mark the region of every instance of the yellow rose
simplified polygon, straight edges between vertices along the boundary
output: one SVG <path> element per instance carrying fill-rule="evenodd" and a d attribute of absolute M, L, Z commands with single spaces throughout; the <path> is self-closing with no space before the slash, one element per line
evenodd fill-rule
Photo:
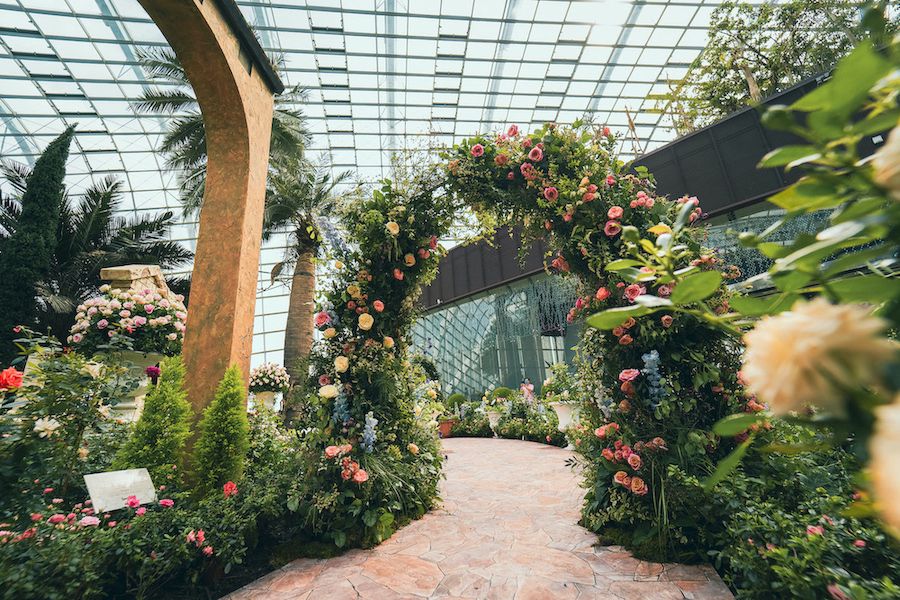
<path fill-rule="evenodd" d="M 361 294 L 361 291 L 359 286 L 355 284 L 352 284 L 347 287 L 347 291 L 349 295 L 353 298 L 359 298 Z"/>
<path fill-rule="evenodd" d="M 339 270 L 343 269 L 344 265 L 343 261 L 337 260 L 334 263 L 334 265 L 335 269 Z"/>
<path fill-rule="evenodd" d="M 329 327 L 323 331 L 323 334 L 324 338 L 329 339 L 335 337 L 337 332 L 335 328 L 331 327 Z"/>
<path fill-rule="evenodd" d="M 419 451 L 419 449 L 417 445 L 413 443 L 409 443 L 408 446 L 408 450 L 411 454 L 416 455 L 418 455 Z"/>
<path fill-rule="evenodd" d="M 349 367 L 349 361 L 348 357 L 344 356 L 339 356 L 334 359 L 334 364 L 335 370 L 339 373 L 343 373 L 347 371 Z"/>
<path fill-rule="evenodd" d="M 394 347 L 395 343 L 392 337 L 388 336 L 385 336 L 383 340 L 383 344 L 386 349 L 389 349 Z"/>
<path fill-rule="evenodd" d="M 319 395 L 324 398 L 328 399 L 335 398 L 338 394 L 338 388 L 334 385 L 324 385 L 319 390 Z"/>
<path fill-rule="evenodd" d="M 368 313 L 364 313 L 359 315 L 358 320 L 358 325 L 361 330 L 367 331 L 371 329 L 374 323 L 374 318 Z"/>
<path fill-rule="evenodd" d="M 435 390 L 433 389 L 429 389 L 427 392 L 427 394 L 430 398 L 435 399 L 437 396 L 437 394 Z"/>
<path fill-rule="evenodd" d="M 412 253 L 407 253 L 404 257 L 404 262 L 406 266 L 411 267 L 416 264 L 416 260 Z"/>
<path fill-rule="evenodd" d="M 386 225 L 386 229 L 391 235 L 396 236 L 400 233 L 400 227 L 398 223 L 394 221 L 389 221 Z"/>

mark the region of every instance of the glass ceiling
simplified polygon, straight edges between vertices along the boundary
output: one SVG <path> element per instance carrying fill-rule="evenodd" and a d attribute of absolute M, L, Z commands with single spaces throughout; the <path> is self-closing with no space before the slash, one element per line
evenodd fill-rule
<path fill-rule="evenodd" d="M 336 170 L 353 169 L 366 182 L 388 175 L 391 153 L 400 149 L 442 147 L 475 133 L 516 123 L 527 128 L 547 121 L 570 122 L 587 114 L 624 136 L 621 149 L 625 157 L 657 147 L 674 138 L 673 130 L 654 112 L 648 95 L 667 92 L 666 80 L 680 78 L 705 44 L 709 16 L 719 2 L 673 0 L 237 0 L 246 18 L 256 29 L 266 50 L 284 56 L 283 80 L 309 89 L 309 100 L 302 106 L 314 135 L 312 152 L 327 155 Z M 164 170 L 162 157 L 156 154 L 167 120 L 135 111 L 135 102 L 148 83 L 136 57 L 136 49 L 167 44 L 136 0 L 0 0 L 0 157 L 29 162 L 68 124 L 78 123 L 76 143 L 69 165 L 69 184 L 77 190 L 110 173 L 122 179 L 127 190 L 125 207 L 130 214 L 171 209 L 180 214 L 175 175 Z M 261 258 L 253 363 L 281 360 L 288 289 L 268 281 L 272 266 L 283 257 L 284 238 L 266 244 Z M 188 219 L 173 230 L 172 237 L 193 248 L 197 224 Z"/>

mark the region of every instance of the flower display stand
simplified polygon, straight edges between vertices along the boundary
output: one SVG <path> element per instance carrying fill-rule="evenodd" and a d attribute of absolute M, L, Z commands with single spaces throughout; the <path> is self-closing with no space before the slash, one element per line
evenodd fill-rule
<path fill-rule="evenodd" d="M 502 413 L 496 410 L 488 410 L 486 414 L 487 414 L 490 427 L 494 435 L 493 437 L 497 439 L 498 435 L 496 429 L 499 423 Z"/>
<path fill-rule="evenodd" d="M 565 434 L 567 429 L 573 424 L 577 407 L 573 403 L 565 402 L 552 402 L 550 405 L 556 413 L 559 421 L 558 428 L 559 431 Z M 565 449 L 572 450 L 575 448 L 570 442 Z"/>
<path fill-rule="evenodd" d="M 133 364 L 129 372 L 139 379 L 139 386 L 112 408 L 112 414 L 113 418 L 128 422 L 134 422 L 138 420 L 142 412 L 145 398 L 152 382 L 145 372 L 147 367 L 156 366 L 166 357 L 162 354 L 156 353 L 147 353 L 132 351 L 125 351 L 121 353 L 121 359 Z"/>
<path fill-rule="evenodd" d="M 276 398 L 276 392 L 270 391 L 261 391 L 257 392 L 254 392 L 254 402 L 259 405 L 265 406 L 266 408 L 274 410 Z"/>

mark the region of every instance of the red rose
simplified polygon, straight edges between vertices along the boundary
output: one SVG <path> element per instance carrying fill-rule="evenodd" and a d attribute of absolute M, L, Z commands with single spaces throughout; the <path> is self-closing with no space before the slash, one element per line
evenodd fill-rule
<path fill-rule="evenodd" d="M 238 491 L 237 485 L 233 481 L 229 481 L 224 484 L 223 489 L 224 496 L 227 498 L 237 495 Z"/>
<path fill-rule="evenodd" d="M 23 380 L 23 373 L 12 367 L 10 367 L 0 372 L 0 389 L 11 390 L 20 388 Z"/>

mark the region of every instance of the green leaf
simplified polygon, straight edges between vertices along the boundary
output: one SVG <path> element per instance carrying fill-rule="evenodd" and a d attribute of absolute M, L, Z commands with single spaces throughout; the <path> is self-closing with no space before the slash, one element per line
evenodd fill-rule
<path fill-rule="evenodd" d="M 364 524 L 368 527 L 374 526 L 378 519 L 377 511 L 372 510 L 367 510 L 363 515 L 363 520 Z"/>
<path fill-rule="evenodd" d="M 610 262 L 606 265 L 605 270 L 610 271 L 617 271 L 632 267 L 638 267 L 642 265 L 639 261 L 631 259 L 621 259 Z"/>
<path fill-rule="evenodd" d="M 777 453 L 787 455 L 797 455 L 812 452 L 820 452 L 828 450 L 831 446 L 826 443 L 805 443 L 797 444 L 781 443 L 775 442 L 760 448 L 760 452 L 773 453 Z"/>
<path fill-rule="evenodd" d="M 644 306 L 636 305 L 634 306 L 620 307 L 609 309 L 593 315 L 586 319 L 586 323 L 592 327 L 605 330 L 612 329 L 620 325 L 630 317 L 638 317 L 655 312 L 655 310 Z"/>
<path fill-rule="evenodd" d="M 333 535 L 335 545 L 339 548 L 342 548 L 346 543 L 346 533 L 343 531 L 336 531 Z"/>
<path fill-rule="evenodd" d="M 851 277 L 833 282 L 828 284 L 828 289 L 835 293 L 842 302 L 864 302 L 874 304 L 882 303 L 900 296 L 900 279 L 884 277 L 876 274 L 871 274 L 855 277 Z"/>
<path fill-rule="evenodd" d="M 782 271 L 772 275 L 773 282 L 778 289 L 783 292 L 793 292 L 807 285 L 813 279 L 811 274 L 798 271 Z"/>
<path fill-rule="evenodd" d="M 296 497 L 290 497 L 287 502 L 287 508 L 292 512 L 297 512 L 299 505 L 299 499 Z"/>
<path fill-rule="evenodd" d="M 793 304 L 801 297 L 795 294 L 780 294 L 766 297 L 736 296 L 729 299 L 729 304 L 731 308 L 743 315 L 748 316 L 756 316 L 777 314 L 790 309 Z"/>
<path fill-rule="evenodd" d="M 672 293 L 670 298 L 672 303 L 682 305 L 697 302 L 705 299 L 712 295 L 718 290 L 722 280 L 722 276 L 720 272 L 716 271 L 705 271 L 690 276 L 679 282 Z"/>
<path fill-rule="evenodd" d="M 834 184 L 809 178 L 803 178 L 797 183 L 769 198 L 769 201 L 783 209 L 791 211 L 807 211 L 838 206 L 845 201 L 843 197 L 836 195 Z"/>
<path fill-rule="evenodd" d="M 731 437 L 745 431 L 753 425 L 766 420 L 766 415 L 759 413 L 739 413 L 726 416 L 713 425 L 712 429 L 715 434 L 724 437 Z"/>
<path fill-rule="evenodd" d="M 870 41 L 864 41 L 854 51 L 839 62 L 831 79 L 793 104 L 792 109 L 808 112 L 813 111 L 824 111 L 841 116 L 848 116 L 858 109 L 868 96 L 873 85 L 890 70 L 891 65 L 874 50 Z"/>
<path fill-rule="evenodd" d="M 752 435 L 738 446 L 727 456 L 719 462 L 714 472 L 702 483 L 704 490 L 709 491 L 733 471 L 740 463 L 753 439 Z"/>
<path fill-rule="evenodd" d="M 646 294 L 638 296 L 635 300 L 635 303 L 642 306 L 654 308 L 659 307 L 668 307 L 673 305 L 672 301 L 668 299 L 655 296 L 653 295 Z"/>
<path fill-rule="evenodd" d="M 823 279 L 827 280 L 846 271 L 850 270 L 869 263 L 871 261 L 886 256 L 889 252 L 888 246 L 884 244 L 880 244 L 874 247 L 852 252 L 827 263 L 827 267 L 823 274 Z"/>
<path fill-rule="evenodd" d="M 852 134 L 866 136 L 887 131 L 895 127 L 900 119 L 900 108 L 888 111 L 869 117 L 853 125 L 850 131 Z"/>
<path fill-rule="evenodd" d="M 814 146 L 808 145 L 788 145 L 774 150 L 765 155 L 759 163 L 758 167 L 763 168 L 767 168 L 787 165 L 812 156 L 819 157 L 820 155 L 818 151 Z"/>
<path fill-rule="evenodd" d="M 388 526 L 393 523 L 395 518 L 393 514 L 389 512 L 386 512 L 381 515 L 379 519 L 380 523 L 384 526 Z"/>

